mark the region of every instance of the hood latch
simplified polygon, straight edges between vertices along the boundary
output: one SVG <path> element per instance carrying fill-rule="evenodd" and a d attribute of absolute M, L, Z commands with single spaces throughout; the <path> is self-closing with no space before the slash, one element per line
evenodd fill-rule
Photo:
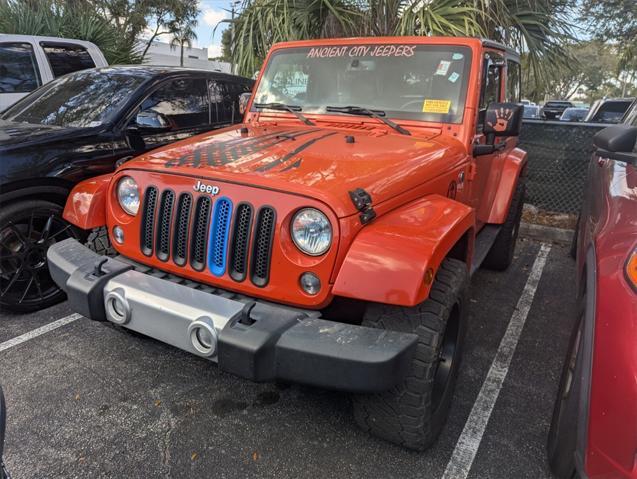
<path fill-rule="evenodd" d="M 360 222 L 364 225 L 372 221 L 376 217 L 376 213 L 372 206 L 372 199 L 370 194 L 360 187 L 354 190 L 349 192 L 350 197 L 353 203 L 356 208 L 360 213 Z"/>

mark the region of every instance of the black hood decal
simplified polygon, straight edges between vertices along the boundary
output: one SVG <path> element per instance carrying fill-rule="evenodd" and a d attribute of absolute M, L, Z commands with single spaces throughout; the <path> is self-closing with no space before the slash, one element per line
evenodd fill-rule
<path fill-rule="evenodd" d="M 309 130 L 297 130 L 281 131 L 277 132 L 250 138 L 239 138 L 232 140 L 221 142 L 213 142 L 196 147 L 194 150 L 178 158 L 168 160 L 165 164 L 165 168 L 180 167 L 187 167 L 198 168 L 202 166 L 206 166 L 212 167 L 217 166 L 221 166 L 235 162 L 245 156 L 251 155 L 285 141 L 294 140 L 298 137 L 320 131 L 317 129 L 311 129 Z M 203 165 L 202 160 L 206 161 Z"/>
<path fill-rule="evenodd" d="M 267 164 L 262 166 L 255 169 L 255 171 L 259 172 L 263 172 L 268 171 L 274 168 L 283 164 L 292 159 L 298 154 L 318 141 L 328 137 L 336 134 L 336 132 L 332 132 L 313 139 L 309 140 L 285 155 L 285 156 L 279 159 L 274 160 Z"/>

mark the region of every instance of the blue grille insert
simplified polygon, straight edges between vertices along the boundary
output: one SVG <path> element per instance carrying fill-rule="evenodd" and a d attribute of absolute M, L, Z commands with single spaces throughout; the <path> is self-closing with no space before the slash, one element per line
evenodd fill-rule
<path fill-rule="evenodd" d="M 208 257 L 208 267 L 215 276 L 221 276 L 225 273 L 226 267 L 228 236 L 231 220 L 233 204 L 227 197 L 221 197 L 215 203 L 213 213 L 213 218 L 210 231 Z"/>

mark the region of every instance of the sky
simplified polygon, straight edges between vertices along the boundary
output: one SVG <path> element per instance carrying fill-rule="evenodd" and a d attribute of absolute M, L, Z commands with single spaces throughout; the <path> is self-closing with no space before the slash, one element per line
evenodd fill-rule
<path fill-rule="evenodd" d="M 221 20 L 230 18 L 230 12 L 225 10 L 230 10 L 231 0 L 199 0 L 200 12 L 198 19 L 198 24 L 195 30 L 198 38 L 192 45 L 201 48 L 208 47 L 209 57 L 216 57 L 221 55 L 221 33 L 228 26 L 224 22 L 219 25 L 213 39 L 213 29 Z"/>

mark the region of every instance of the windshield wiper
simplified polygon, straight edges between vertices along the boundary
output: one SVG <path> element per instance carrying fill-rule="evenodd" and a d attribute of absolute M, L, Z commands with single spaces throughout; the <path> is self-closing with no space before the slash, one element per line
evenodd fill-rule
<path fill-rule="evenodd" d="M 386 112 L 382 110 L 374 110 L 356 106 L 346 106 L 342 107 L 326 106 L 326 112 L 334 112 L 355 115 L 367 116 L 375 118 L 381 121 L 398 132 L 404 135 L 412 135 L 409 131 L 387 118 L 385 118 Z"/>
<path fill-rule="evenodd" d="M 253 106 L 258 109 L 268 109 L 282 111 L 287 111 L 293 114 L 300 120 L 305 124 L 311 126 L 316 126 L 313 122 L 300 113 L 302 109 L 300 106 L 294 105 L 289 105 L 281 103 L 254 103 Z"/>

